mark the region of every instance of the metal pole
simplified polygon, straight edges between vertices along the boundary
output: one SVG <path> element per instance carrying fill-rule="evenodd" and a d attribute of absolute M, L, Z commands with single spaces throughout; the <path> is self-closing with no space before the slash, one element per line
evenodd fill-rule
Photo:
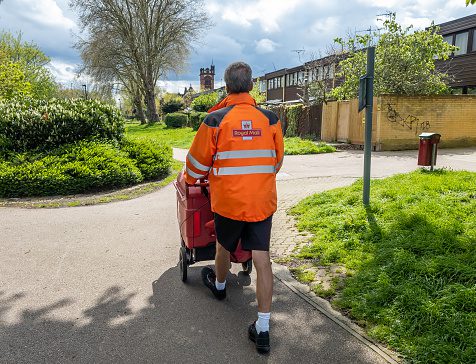
<path fill-rule="evenodd" d="M 367 76 L 366 99 L 367 103 L 366 107 L 365 134 L 364 157 L 364 178 L 363 201 L 364 205 L 369 205 L 370 201 L 370 181 L 371 163 L 372 141 L 372 128 L 373 106 L 373 94 L 374 72 L 375 51 L 375 47 L 369 47 L 367 50 Z"/>

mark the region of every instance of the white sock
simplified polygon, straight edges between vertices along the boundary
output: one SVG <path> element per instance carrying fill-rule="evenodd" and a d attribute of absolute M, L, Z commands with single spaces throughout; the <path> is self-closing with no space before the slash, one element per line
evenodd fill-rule
<path fill-rule="evenodd" d="M 219 290 L 224 290 L 226 285 L 226 280 L 223 282 L 221 283 L 217 281 L 219 280 L 215 280 L 215 285 L 218 291 Z"/>
<path fill-rule="evenodd" d="M 264 332 L 269 331 L 269 327 L 270 313 L 264 313 L 258 312 L 258 319 L 256 322 L 255 326 L 258 334 L 261 332 Z"/>

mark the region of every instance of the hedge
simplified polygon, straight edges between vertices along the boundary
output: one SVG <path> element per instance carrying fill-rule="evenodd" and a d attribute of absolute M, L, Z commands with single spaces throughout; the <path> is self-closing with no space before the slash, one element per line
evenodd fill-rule
<path fill-rule="evenodd" d="M 208 114 L 209 113 L 203 112 L 191 112 L 190 114 L 189 123 L 190 125 L 195 131 L 198 130 L 201 124 L 204 120 Z"/>
<path fill-rule="evenodd" d="M 8 101 L 0 101 L 0 151 L 8 151 L 25 152 L 35 150 L 41 151 L 50 150 L 66 144 L 72 143 L 89 138 L 97 138 L 116 141 L 123 138 L 125 121 L 118 110 L 113 106 L 94 100 L 70 99 L 51 99 L 47 101 L 28 98 L 19 98 Z"/>
<path fill-rule="evenodd" d="M 146 180 L 157 179 L 167 175 L 172 164 L 172 149 L 170 146 L 162 144 L 156 141 L 147 139 L 140 140 L 124 140 L 121 149 L 127 153 L 130 158 L 134 160 L 135 164 L 139 169 L 145 181 Z"/>
<path fill-rule="evenodd" d="M 300 105 L 296 105 L 290 106 L 286 108 L 286 112 L 287 126 L 285 136 L 288 137 L 294 137 L 298 136 L 299 124 L 299 120 L 304 109 L 303 105 L 298 104 Z"/>
<path fill-rule="evenodd" d="M 92 142 L 83 141 L 73 144 L 64 146 L 49 153 L 34 154 L 30 153 L 24 153 L 10 154 L 8 160 L 0 161 L 0 197 L 19 197 L 65 195 L 81 193 L 123 187 L 139 183 L 145 179 L 150 179 L 166 175 L 171 163 L 172 155 L 170 147 L 156 145 L 152 142 L 134 141 L 125 141 L 121 150 L 118 145 L 106 142 Z"/>
<path fill-rule="evenodd" d="M 187 115 L 182 113 L 170 113 L 165 116 L 165 124 L 169 127 L 174 128 L 178 128 L 183 127 L 187 125 L 188 119 Z"/>

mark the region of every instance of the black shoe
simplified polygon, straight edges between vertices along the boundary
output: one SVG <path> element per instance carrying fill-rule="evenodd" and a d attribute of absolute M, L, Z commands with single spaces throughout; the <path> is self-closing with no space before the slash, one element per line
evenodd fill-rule
<path fill-rule="evenodd" d="M 226 298 L 226 288 L 222 290 L 218 290 L 215 285 L 215 283 L 216 277 L 214 272 L 211 268 L 207 267 L 204 267 L 201 272 L 203 282 L 207 288 L 208 287 L 211 290 L 214 295 L 218 300 L 222 300 Z"/>
<path fill-rule="evenodd" d="M 254 323 L 250 325 L 248 330 L 249 338 L 250 340 L 254 342 L 258 353 L 265 354 L 269 352 L 270 350 L 270 344 L 269 331 L 257 333 L 256 326 L 255 327 L 256 322 L 256 320 Z"/>

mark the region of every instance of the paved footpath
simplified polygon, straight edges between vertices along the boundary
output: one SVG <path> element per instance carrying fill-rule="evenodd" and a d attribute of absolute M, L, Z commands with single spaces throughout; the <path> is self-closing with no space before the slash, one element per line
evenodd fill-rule
<path fill-rule="evenodd" d="M 177 264 L 179 237 L 175 213 L 175 192 L 170 184 L 161 190 L 133 200 L 94 206 L 54 209 L 32 209 L 0 208 L 0 363 L 243 363 L 258 362 L 281 363 L 386 363 L 382 356 L 309 304 L 280 281 L 276 280 L 272 322 L 272 354 L 260 357 L 246 337 L 246 327 L 256 316 L 254 275 L 250 278 L 243 276 L 236 266 L 228 280 L 228 297 L 223 303 L 213 300 L 200 282 L 199 266 L 190 267 L 188 284 L 180 282 Z M 274 227 L 274 251 L 277 255 L 279 244 L 286 245 L 289 240 L 277 241 L 288 229 L 284 211 L 303 196 L 317 191 L 349 183 L 360 174 L 361 154 L 345 152 L 331 155 L 298 157 L 288 157 L 278 183 L 281 202 Z M 409 156 L 379 154 L 374 160 L 376 166 L 382 163 L 382 176 L 391 173 L 387 164 L 395 165 L 393 172 L 414 168 Z M 447 156 L 450 160 L 475 170 L 476 150 Z"/>

